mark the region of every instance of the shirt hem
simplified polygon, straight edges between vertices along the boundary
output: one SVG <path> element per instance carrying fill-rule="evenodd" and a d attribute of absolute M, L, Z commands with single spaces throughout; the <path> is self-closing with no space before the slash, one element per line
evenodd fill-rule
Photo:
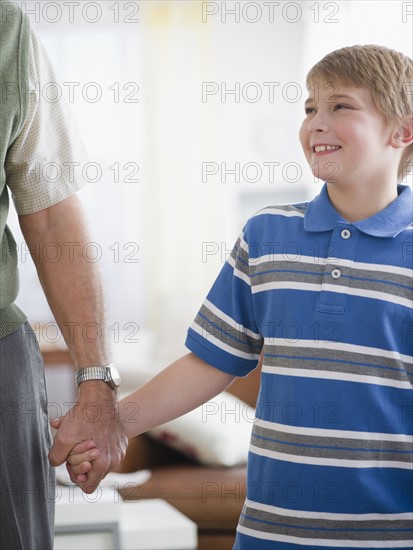
<path fill-rule="evenodd" d="M 17 330 L 27 319 L 26 315 L 19 309 L 17 305 L 12 304 L 4 308 L 0 309 L 0 338 L 3 338 L 11 334 Z"/>
<path fill-rule="evenodd" d="M 184 345 L 192 352 L 206 362 L 219 370 L 238 377 L 246 377 L 258 364 L 258 360 L 255 366 L 251 366 L 251 368 L 239 365 L 229 364 L 227 359 L 199 342 L 199 340 L 192 334 L 189 331 Z"/>

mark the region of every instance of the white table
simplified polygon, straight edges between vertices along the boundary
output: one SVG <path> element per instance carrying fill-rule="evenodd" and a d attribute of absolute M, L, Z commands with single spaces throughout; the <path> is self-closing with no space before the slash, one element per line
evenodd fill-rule
<path fill-rule="evenodd" d="M 162 499 L 143 499 L 139 501 L 123 501 L 117 491 L 110 489 L 100 489 L 91 495 L 84 494 L 77 486 L 57 488 L 54 550 L 71 550 L 75 549 L 104 550 L 195 550 L 197 546 L 197 525 Z"/>

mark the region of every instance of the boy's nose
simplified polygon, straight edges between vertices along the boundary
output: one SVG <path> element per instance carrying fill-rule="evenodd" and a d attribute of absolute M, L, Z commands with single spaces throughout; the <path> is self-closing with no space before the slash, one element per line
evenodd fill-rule
<path fill-rule="evenodd" d="M 323 132 L 327 131 L 328 127 L 328 124 L 325 116 L 319 112 L 309 121 L 308 127 L 308 131 L 312 133 L 319 132 Z"/>

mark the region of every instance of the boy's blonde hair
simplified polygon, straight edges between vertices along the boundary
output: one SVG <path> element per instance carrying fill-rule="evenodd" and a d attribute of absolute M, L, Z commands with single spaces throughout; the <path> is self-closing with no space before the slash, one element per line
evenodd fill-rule
<path fill-rule="evenodd" d="M 309 72 L 306 79 L 307 89 L 317 81 L 338 83 L 368 89 L 378 110 L 383 114 L 389 123 L 393 123 L 397 126 L 401 125 L 408 115 L 413 115 L 413 60 L 397 51 L 379 45 L 356 45 L 351 47 L 347 47 L 331 52 L 318 62 Z M 404 150 L 398 169 L 398 182 L 402 181 L 412 168 L 413 160 L 413 143 Z"/>

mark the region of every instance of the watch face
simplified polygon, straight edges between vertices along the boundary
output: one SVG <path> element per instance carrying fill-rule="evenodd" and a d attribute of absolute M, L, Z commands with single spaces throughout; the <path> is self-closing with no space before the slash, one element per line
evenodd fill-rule
<path fill-rule="evenodd" d="M 113 381 L 116 386 L 119 386 L 121 381 L 120 375 L 118 370 L 116 367 L 112 366 L 111 368 L 110 366 L 110 374 Z"/>

